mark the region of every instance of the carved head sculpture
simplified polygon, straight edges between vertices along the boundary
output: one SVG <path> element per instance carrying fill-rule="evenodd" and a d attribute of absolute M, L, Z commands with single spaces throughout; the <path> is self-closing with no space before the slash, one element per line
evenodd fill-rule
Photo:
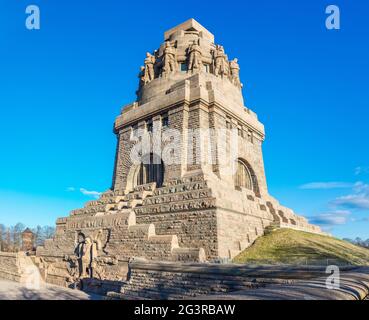
<path fill-rule="evenodd" d="M 77 240 L 78 243 L 83 243 L 85 240 L 85 235 L 82 233 L 78 233 Z"/>
<path fill-rule="evenodd" d="M 224 54 L 224 47 L 220 45 L 218 45 L 217 48 L 218 53 L 223 54 Z"/>

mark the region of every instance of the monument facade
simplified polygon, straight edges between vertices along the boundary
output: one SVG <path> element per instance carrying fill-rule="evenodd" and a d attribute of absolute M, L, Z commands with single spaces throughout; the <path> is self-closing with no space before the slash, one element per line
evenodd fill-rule
<path fill-rule="evenodd" d="M 262 144 L 265 138 L 264 127 L 253 111 L 246 107 L 243 98 L 238 59 L 229 59 L 223 46 L 216 44 L 214 36 L 196 21 L 192 19 L 164 33 L 164 41 L 158 49 L 147 54 L 140 71 L 136 102 L 123 108 L 121 114 L 116 118 L 114 129 L 117 139 L 116 157 L 112 187 L 97 200 L 88 202 L 84 208 L 72 211 L 69 217 L 58 219 L 55 238 L 46 241 L 44 246 L 37 248 L 37 263 L 48 282 L 65 285 L 82 278 L 93 278 L 122 281 L 126 278 L 128 261 L 134 257 L 140 257 L 155 261 L 218 262 L 231 259 L 248 247 L 269 228 L 282 227 L 317 233 L 321 230 L 282 205 L 268 193 L 262 153 Z"/>

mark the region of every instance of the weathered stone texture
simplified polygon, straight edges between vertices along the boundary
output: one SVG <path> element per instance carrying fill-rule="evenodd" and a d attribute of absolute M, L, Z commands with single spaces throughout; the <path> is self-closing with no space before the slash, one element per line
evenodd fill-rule
<path fill-rule="evenodd" d="M 368 293 L 369 276 L 367 274 L 367 268 L 341 267 L 342 286 L 338 289 L 330 290 L 326 288 L 326 268 L 318 266 L 260 266 L 256 267 L 240 265 L 194 264 L 149 262 L 141 259 L 136 259 L 130 262 L 130 279 L 121 286 L 120 292 L 111 292 L 107 295 L 112 299 L 189 299 L 197 298 L 202 299 L 259 299 L 305 299 L 309 297 L 317 299 L 343 299 L 347 300 L 364 299 Z"/>
<path fill-rule="evenodd" d="M 0 252 L 0 278 L 18 282 L 25 282 L 27 279 L 27 274 L 29 270 L 34 266 L 31 260 L 25 253 L 21 252 L 16 253 Z"/>

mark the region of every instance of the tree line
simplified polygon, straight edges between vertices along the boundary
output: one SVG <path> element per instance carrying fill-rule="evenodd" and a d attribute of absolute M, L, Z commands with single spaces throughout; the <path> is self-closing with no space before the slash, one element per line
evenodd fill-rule
<path fill-rule="evenodd" d="M 0 223 L 0 251 L 5 252 L 16 252 L 22 249 L 22 233 L 27 227 L 22 223 L 18 223 L 13 226 L 6 226 Z M 50 226 L 38 226 L 35 228 L 29 228 L 34 234 L 35 238 L 34 239 L 34 243 L 35 247 L 43 245 L 45 240 L 53 237 L 55 233 L 55 228 Z"/>
<path fill-rule="evenodd" d="M 368 248 L 369 250 L 369 239 L 365 240 L 364 240 L 359 237 L 358 237 L 354 239 L 346 239 L 348 238 L 342 239 L 356 245 L 366 248 Z"/>

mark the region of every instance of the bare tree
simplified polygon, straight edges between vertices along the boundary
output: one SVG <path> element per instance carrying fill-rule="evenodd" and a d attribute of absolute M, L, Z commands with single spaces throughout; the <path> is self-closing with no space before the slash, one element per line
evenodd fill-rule
<path fill-rule="evenodd" d="M 34 232 L 35 236 L 35 242 L 36 246 L 40 246 L 43 245 L 45 240 L 53 238 L 53 237 L 55 233 L 55 228 L 48 226 L 40 227 L 42 226 L 37 226 L 36 228 L 32 230 Z"/>
<path fill-rule="evenodd" d="M 6 229 L 5 225 L 1 224 L 0 225 L 0 251 L 5 251 L 5 246 L 6 246 L 5 242 L 6 234 Z"/>
<path fill-rule="evenodd" d="M 16 252 L 22 249 L 22 233 L 26 228 L 23 223 L 18 223 L 14 226 L 8 227 L 0 223 L 0 251 L 7 252 Z M 32 230 L 35 236 L 35 247 L 43 245 L 45 240 L 53 238 L 55 232 L 55 228 L 48 226 L 38 226 Z"/>
<path fill-rule="evenodd" d="M 22 232 L 24 231 L 25 227 L 25 225 L 21 223 L 17 223 L 14 227 L 11 228 L 12 232 L 13 247 L 13 251 L 18 251 L 21 249 L 22 243 Z"/>

